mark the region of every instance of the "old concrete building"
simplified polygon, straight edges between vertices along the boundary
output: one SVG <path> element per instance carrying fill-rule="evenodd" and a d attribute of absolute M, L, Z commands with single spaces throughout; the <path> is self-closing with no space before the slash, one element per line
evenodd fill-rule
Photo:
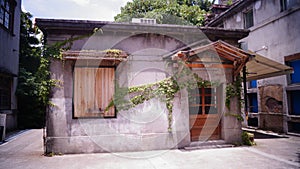
<path fill-rule="evenodd" d="M 19 38 L 20 26 L 21 4 L 21 0 L 1 0 L 0 3 L 0 113 L 5 114 L 6 118 L 6 125 L 4 125 L 7 130 L 14 129 L 17 127 L 17 110 L 17 105 L 15 93 L 17 84 L 18 67 L 19 59 Z"/>
<path fill-rule="evenodd" d="M 231 98 L 231 113 L 225 106 L 225 86 L 233 82 L 251 55 L 235 47 L 238 46 L 238 40 L 247 36 L 249 31 L 241 29 L 201 28 L 190 26 L 103 22 L 99 21 L 44 19 L 36 19 L 36 23 L 45 35 L 46 45 L 52 45 L 67 39 L 74 39 L 65 44 L 66 49 L 62 54 L 61 59 L 53 59 L 50 66 L 52 78 L 58 80 L 59 87 L 53 87 L 50 99 L 54 106 L 50 107 L 47 113 L 46 131 L 46 151 L 57 153 L 76 153 L 137 151 L 176 148 L 189 146 L 192 141 L 205 141 L 212 139 L 224 143 L 235 143 L 241 141 L 241 122 L 235 117 L 240 115 L 237 98 Z M 149 96 L 152 90 L 157 91 L 158 86 L 170 87 L 175 84 L 171 80 L 162 85 L 165 80 L 178 74 L 184 69 L 177 59 L 187 61 L 186 75 L 176 79 L 176 84 L 184 86 L 192 81 L 189 77 L 198 77 L 197 88 L 191 92 L 184 88 L 175 94 L 171 104 L 167 104 L 169 96 Z M 112 102 L 115 107 L 108 108 Z M 174 88 L 169 88 L 166 92 L 170 92 Z M 122 94 L 122 99 L 116 97 Z M 130 102 L 125 100 L 130 97 Z M 130 109 L 125 109 L 128 104 Z M 135 107 L 131 105 L 137 103 Z"/>
<path fill-rule="evenodd" d="M 212 27 L 232 28 L 241 29 L 250 29 L 249 37 L 240 40 L 241 47 L 267 57 L 280 63 L 288 65 L 294 68 L 294 73 L 290 75 L 286 75 L 269 78 L 269 75 L 258 77 L 258 80 L 249 81 L 247 89 L 248 95 L 249 116 L 248 125 L 279 132 L 288 132 L 299 133 L 300 131 L 300 72 L 300 50 L 299 46 L 300 40 L 300 20 L 300 0 L 241 0 L 236 2 L 227 10 L 211 21 L 207 26 Z M 254 75 L 257 72 L 247 72 Z"/>

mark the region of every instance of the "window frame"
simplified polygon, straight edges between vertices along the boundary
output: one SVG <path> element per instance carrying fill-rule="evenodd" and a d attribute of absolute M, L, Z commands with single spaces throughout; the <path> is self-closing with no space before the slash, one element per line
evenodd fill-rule
<path fill-rule="evenodd" d="M 15 8 L 17 4 L 18 3 L 14 0 L 0 0 L 0 27 L 1 27 L 5 30 L 13 34 L 14 24 Z M 9 18 L 7 20 L 6 15 L 7 14 Z M 7 27 L 5 23 L 6 21 L 8 22 L 7 25 Z M 7 4 L 8 6 L 8 7 L 6 6 Z M 1 16 L 2 14 L 2 18 Z"/>
<path fill-rule="evenodd" d="M 258 113 L 259 112 L 258 107 L 258 98 L 257 93 L 247 93 L 248 104 L 249 112 L 250 113 Z M 253 95 L 256 99 L 256 101 L 257 105 L 255 106 L 253 104 Z M 253 111 L 253 108 L 256 107 L 257 111 L 258 112 Z"/>
<path fill-rule="evenodd" d="M 197 114 L 195 113 L 191 113 L 190 111 L 190 114 L 195 115 L 203 115 L 201 116 L 213 115 L 218 114 L 219 101 L 218 92 L 218 87 L 213 87 L 209 86 L 211 87 L 201 87 L 193 89 L 194 90 L 198 89 L 198 93 L 197 91 L 196 93 L 191 91 L 189 92 L 194 94 L 188 94 L 192 97 L 197 97 L 200 99 L 198 104 L 197 99 L 196 100 L 194 104 L 192 101 L 192 105 L 190 101 L 189 106 L 191 108 L 197 107 L 199 108 Z M 210 101 L 210 104 L 207 104 L 205 98 L 206 96 L 213 97 L 214 97 L 215 100 L 213 102 L 215 103 L 212 103 L 212 101 Z M 216 113 L 209 113 L 210 111 L 210 107 L 214 107 L 216 111 Z M 211 90 L 211 92 L 208 92 L 208 93 L 204 90 L 209 89 Z M 206 111 L 206 107 L 209 107 L 209 111 L 207 113 Z M 213 89 L 214 91 L 213 93 L 212 91 Z M 200 91 L 202 92 L 199 92 Z"/>
<path fill-rule="evenodd" d="M 298 90 L 290 90 L 292 91 L 288 91 L 288 100 L 289 114 L 290 115 L 300 116 L 300 113 L 298 112 L 296 113 L 294 109 L 294 105 L 295 107 L 294 103 L 297 102 L 293 98 L 293 93 L 300 93 L 300 91 Z"/>
<path fill-rule="evenodd" d="M 298 61 L 300 61 L 300 53 L 297 53 L 292 55 L 286 56 L 284 58 L 286 66 L 287 65 L 292 67 L 291 64 L 291 62 Z M 287 78 L 288 85 L 300 85 L 300 82 L 293 83 L 292 80 L 292 74 L 289 74 L 286 76 Z M 299 71 L 299 75 L 300 77 L 300 73 Z"/>
<path fill-rule="evenodd" d="M 287 10 L 287 1 L 285 0 L 280 0 L 280 11 L 282 12 L 286 10 Z"/>
<path fill-rule="evenodd" d="M 252 80 L 248 82 L 248 89 L 253 89 L 257 88 L 257 80 Z M 254 85 L 254 83 L 255 83 L 255 84 Z"/>
<path fill-rule="evenodd" d="M 114 69 L 114 78 L 113 82 L 115 85 L 115 75 L 116 67 L 114 66 L 74 66 L 73 69 L 73 83 L 72 100 L 72 118 L 75 119 L 88 119 L 97 118 L 104 119 L 117 118 L 117 111 L 115 106 L 113 107 L 114 111 L 114 115 L 112 116 L 106 116 L 100 109 L 99 115 L 97 116 L 85 116 L 79 117 L 81 116 L 76 116 L 75 111 L 75 84 L 76 80 L 75 75 L 75 69 L 80 68 L 96 68 L 94 69 L 105 68 Z M 114 91 L 113 96 L 116 91 L 116 87 L 114 84 Z"/>
<path fill-rule="evenodd" d="M 296 0 L 280 0 L 280 12 L 283 12 L 288 10 L 292 8 L 296 5 L 299 5 L 300 3 Z"/>
<path fill-rule="evenodd" d="M 254 12 L 252 8 L 250 9 L 249 9 L 243 12 L 243 18 L 244 28 L 247 29 L 248 29 L 254 26 Z M 248 18 L 250 13 L 252 13 L 252 15 L 251 24 L 249 25 L 250 18 L 249 20 Z"/>

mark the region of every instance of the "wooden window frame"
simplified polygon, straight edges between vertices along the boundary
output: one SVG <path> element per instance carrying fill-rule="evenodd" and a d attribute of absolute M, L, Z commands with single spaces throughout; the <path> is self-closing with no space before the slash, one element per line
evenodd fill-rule
<path fill-rule="evenodd" d="M 199 107 L 199 110 L 197 114 L 192 114 L 194 115 L 203 115 L 201 116 L 213 115 L 218 114 L 219 101 L 218 92 L 218 87 L 202 87 L 197 89 L 201 90 L 201 93 L 195 94 L 190 95 L 193 97 L 199 97 L 201 100 L 201 102 L 197 104 L 198 103 L 194 104 L 188 106 L 190 107 Z M 206 104 L 205 99 L 206 96 L 215 97 L 215 100 L 213 104 Z M 207 107 L 213 107 L 215 108 L 217 112 L 211 114 L 204 109 Z M 211 92 L 209 93 L 205 92 L 205 89 L 215 90 L 214 94 L 213 92 Z M 203 113 L 199 114 L 200 111 L 200 107 L 202 112 Z"/>
<path fill-rule="evenodd" d="M 114 115 L 112 116 L 105 116 L 105 114 L 100 112 L 98 116 L 84 116 L 80 117 L 76 116 L 75 107 L 75 99 L 74 101 L 75 93 L 75 84 L 76 80 L 75 75 L 75 69 L 80 68 L 96 68 L 94 69 L 105 68 L 114 69 L 114 73 L 115 73 L 116 67 L 114 66 L 74 66 L 73 69 L 73 89 L 72 106 L 72 118 L 75 119 L 84 119 L 88 118 L 86 119 L 97 118 L 103 118 L 108 119 L 113 118 L 117 118 L 117 111 L 115 106 L 113 107 L 114 111 Z M 115 92 L 115 87 L 117 86 L 114 86 L 114 94 Z"/>

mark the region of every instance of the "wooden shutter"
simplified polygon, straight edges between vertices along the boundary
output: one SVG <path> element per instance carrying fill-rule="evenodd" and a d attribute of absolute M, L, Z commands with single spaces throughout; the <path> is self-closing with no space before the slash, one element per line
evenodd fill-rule
<path fill-rule="evenodd" d="M 113 107 L 106 112 L 103 110 L 108 106 L 109 102 L 113 99 L 114 91 L 114 68 L 89 68 L 83 67 L 85 68 L 75 68 L 74 73 L 74 117 L 115 117 L 115 111 Z"/>
<path fill-rule="evenodd" d="M 104 111 L 104 109 L 108 106 L 110 102 L 113 98 L 115 86 L 114 85 L 114 77 L 115 69 L 113 68 L 98 68 L 96 79 L 96 88 L 95 92 L 96 94 L 96 99 L 98 107 L 100 108 Z M 113 107 L 108 110 L 109 111 L 104 112 L 104 113 L 104 117 L 114 117 L 115 115 L 115 111 L 114 107 Z"/>

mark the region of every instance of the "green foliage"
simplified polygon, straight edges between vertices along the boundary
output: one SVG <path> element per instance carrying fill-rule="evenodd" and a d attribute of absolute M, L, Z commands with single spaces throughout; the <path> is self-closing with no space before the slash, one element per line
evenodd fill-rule
<path fill-rule="evenodd" d="M 231 84 L 228 84 L 226 87 L 226 97 L 225 104 L 229 111 L 230 109 L 230 99 L 234 97 L 238 97 L 237 98 L 239 101 L 239 107 L 241 107 L 242 100 L 241 98 L 242 84 L 242 80 L 240 76 L 238 76 L 235 81 Z"/>
<path fill-rule="evenodd" d="M 242 144 L 245 145 L 251 146 L 255 145 L 254 139 L 254 135 L 245 131 L 243 131 L 242 134 Z"/>
<path fill-rule="evenodd" d="M 72 42 L 89 36 L 91 35 L 85 35 L 74 37 L 68 39 L 54 44 L 50 46 L 41 46 L 41 41 L 36 37 L 40 33 L 38 29 L 33 27 L 32 20 L 31 22 L 32 15 L 29 13 L 22 12 L 21 16 L 20 39 L 19 67 L 19 75 L 17 91 L 16 95 L 18 96 L 18 108 L 19 112 L 18 119 L 18 123 L 20 128 L 39 128 L 45 126 L 45 113 L 47 106 L 51 105 L 49 98 L 51 88 L 57 84 L 57 80 L 51 79 L 50 76 L 50 58 L 62 59 L 62 51 L 68 49 L 72 46 Z"/>
<path fill-rule="evenodd" d="M 115 21 L 120 22 L 130 22 L 132 18 L 149 18 L 156 19 L 157 23 L 164 24 L 190 25 L 197 25 L 201 26 L 204 22 L 205 16 L 209 10 L 209 7 L 213 4 L 208 0 L 193 0 L 195 1 L 187 0 L 163 0 L 165 1 L 157 0 L 142 0 L 144 1 L 136 0 L 131 1 L 133 2 L 129 2 L 123 7 L 121 7 L 121 13 L 115 16 Z"/>
<path fill-rule="evenodd" d="M 173 108 L 173 102 L 176 93 L 183 89 L 194 89 L 198 87 L 206 87 L 211 86 L 218 85 L 220 83 L 207 81 L 202 79 L 196 74 L 191 72 L 189 68 L 182 62 L 178 62 L 179 66 L 178 71 L 174 73 L 174 75 L 161 81 L 150 84 L 143 85 L 126 88 L 119 87 L 117 83 L 116 91 L 114 97 L 105 109 L 107 111 L 114 106 L 116 106 L 118 110 L 128 110 L 153 98 L 158 98 L 165 103 L 168 111 L 168 131 L 172 133 L 172 124 L 173 114 L 172 116 Z"/>
<path fill-rule="evenodd" d="M 116 58 L 120 58 L 122 53 L 122 50 L 116 49 L 108 49 L 104 51 L 109 57 Z"/>
<path fill-rule="evenodd" d="M 44 126 L 44 119 L 45 105 L 41 100 L 41 93 L 40 89 L 42 85 L 43 77 L 40 76 L 42 69 L 42 64 L 43 60 L 41 57 L 42 50 L 40 46 L 40 40 L 36 37 L 39 32 L 38 30 L 34 28 L 31 20 L 32 16 L 30 13 L 26 13 L 22 12 L 21 15 L 20 40 L 19 66 L 19 71 L 18 84 L 16 94 L 18 97 L 18 112 L 19 110 L 18 118 L 18 122 L 19 128 L 39 128 Z"/>
<path fill-rule="evenodd" d="M 243 101 L 241 97 L 242 85 L 242 79 L 239 75 L 232 84 L 228 84 L 226 87 L 226 96 L 225 105 L 230 112 L 231 97 L 232 98 L 237 97 L 237 98 L 239 102 L 238 107 L 241 108 L 241 105 Z M 237 118 L 238 121 L 243 121 L 244 119 L 240 114 L 228 113 L 225 115 L 229 115 Z"/>
<path fill-rule="evenodd" d="M 228 0 L 227 3 L 227 5 L 232 5 L 233 4 L 232 0 Z"/>

